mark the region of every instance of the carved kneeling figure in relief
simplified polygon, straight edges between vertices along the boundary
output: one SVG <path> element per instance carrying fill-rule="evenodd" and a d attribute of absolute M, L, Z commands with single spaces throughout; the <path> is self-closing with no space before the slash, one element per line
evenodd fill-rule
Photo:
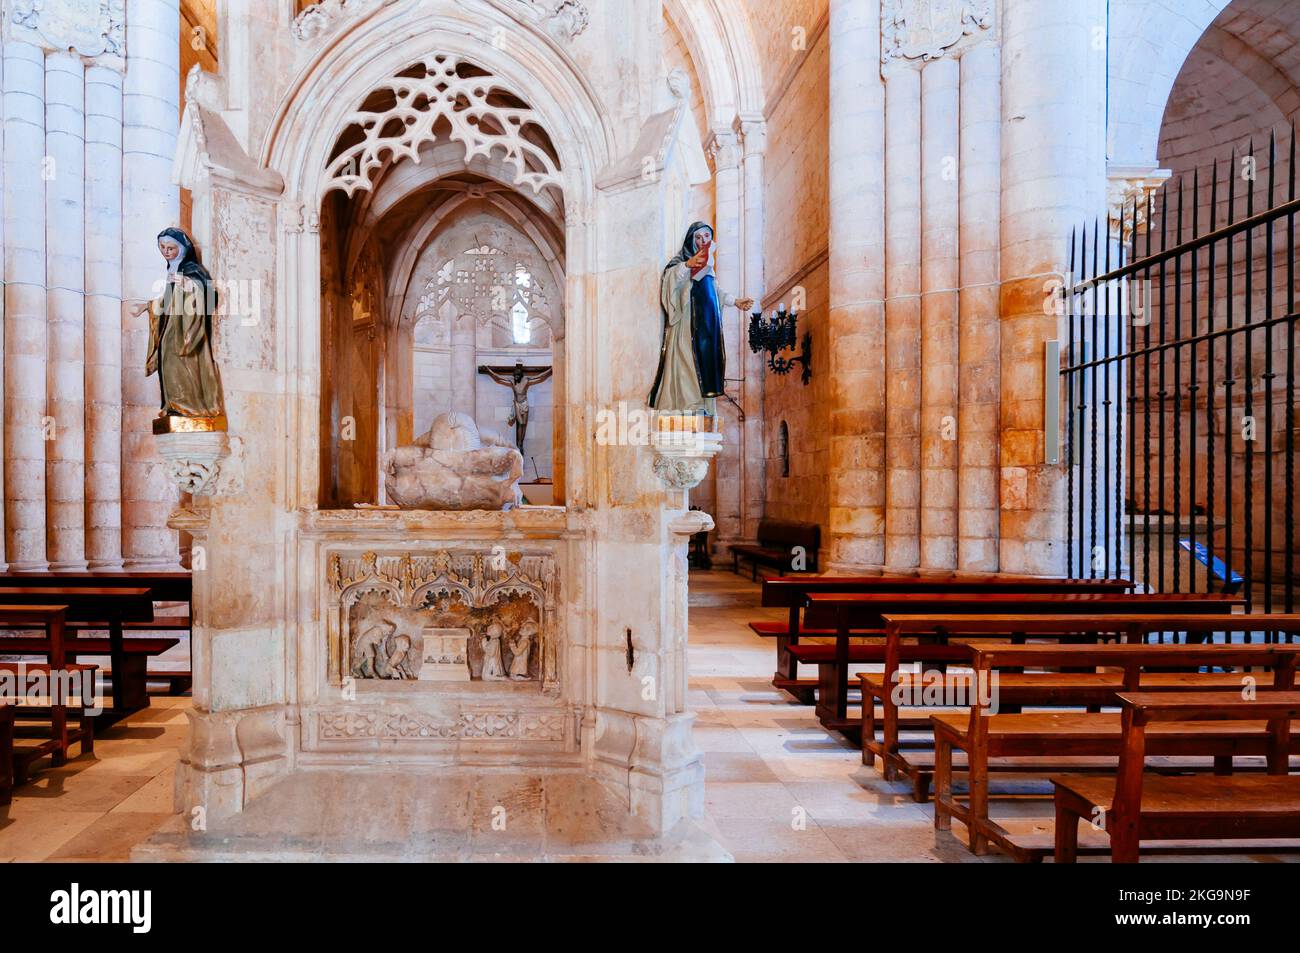
<path fill-rule="evenodd" d="M 382 619 L 364 630 L 353 646 L 351 673 L 353 677 L 373 679 L 412 679 L 416 677 L 410 665 L 412 638 L 406 634 L 398 635 L 396 624 L 389 619 Z"/>

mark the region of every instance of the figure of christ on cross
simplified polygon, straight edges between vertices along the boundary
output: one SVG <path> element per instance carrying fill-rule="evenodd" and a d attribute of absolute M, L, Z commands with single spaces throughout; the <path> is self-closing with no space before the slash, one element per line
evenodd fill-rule
<path fill-rule="evenodd" d="M 510 388 L 512 392 L 512 409 L 507 422 L 514 425 L 516 445 L 521 455 L 524 453 L 524 443 L 529 417 L 529 408 L 527 393 L 531 387 L 548 379 L 552 373 L 552 367 L 525 366 L 518 361 L 513 367 L 480 365 L 478 369 L 479 373 L 485 374 L 498 383 Z"/>

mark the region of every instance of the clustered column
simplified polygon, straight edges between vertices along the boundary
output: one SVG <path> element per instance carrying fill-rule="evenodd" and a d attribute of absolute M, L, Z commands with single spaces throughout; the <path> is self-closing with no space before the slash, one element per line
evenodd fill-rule
<path fill-rule="evenodd" d="M 957 346 L 958 225 L 959 199 L 958 172 L 959 105 L 958 88 L 959 66 L 955 58 L 946 56 L 927 63 L 922 70 L 922 192 L 921 215 L 922 247 L 921 288 L 921 568 L 948 571 L 956 566 L 957 452 L 958 443 L 957 416 L 958 383 Z"/>
<path fill-rule="evenodd" d="M 48 174 L 46 186 L 46 259 L 48 360 L 46 369 L 47 419 L 46 424 L 47 556 L 51 569 L 85 569 L 85 467 L 84 392 L 85 280 L 85 118 L 84 69 L 80 56 L 68 53 L 51 53 L 45 57 L 46 91 L 45 127 Z"/>
<path fill-rule="evenodd" d="M 959 414 L 959 489 L 957 519 L 957 569 L 969 572 L 998 570 L 998 504 L 999 312 L 1000 248 L 999 211 L 1001 187 L 1000 143 L 1000 50 L 998 44 L 984 41 L 966 50 L 960 60 L 960 286 L 958 312 Z"/>
<path fill-rule="evenodd" d="M 177 565 L 177 535 L 165 525 L 176 494 L 155 456 L 150 423 L 158 410 L 157 381 L 144 378 L 145 318 L 128 318 L 124 303 L 124 279 L 131 299 L 149 299 L 164 269 L 153 236 L 178 220 L 178 193 L 170 178 L 178 125 L 179 11 L 168 0 L 130 0 L 126 23 L 105 23 L 102 48 L 86 51 L 47 33 L 60 25 L 40 7 L 23 24 L 13 23 L 3 49 L 3 188 L 0 192 L 0 264 L 4 277 L 3 371 L 3 566 L 27 570 L 123 567 L 142 568 Z M 131 474 L 128 515 L 123 519 L 123 466 Z M 124 409 L 123 387 L 132 395 Z"/>
<path fill-rule="evenodd" d="M 719 242 L 715 268 L 718 289 L 740 299 L 748 293 L 742 289 L 743 247 L 740 225 L 742 216 L 740 151 L 736 134 L 730 129 L 713 130 L 709 145 L 715 168 L 715 235 Z M 724 441 L 722 449 L 714 460 L 717 539 L 723 547 L 738 540 L 742 534 L 741 519 L 741 481 L 742 439 Z M 746 329 L 736 307 L 723 307 L 725 353 L 727 378 L 739 377 L 743 362 L 742 337 Z M 724 432 L 739 435 L 740 428 L 735 406 L 720 396 L 716 401 Z"/>
<path fill-rule="evenodd" d="M 885 83 L 885 190 L 886 451 L 885 569 L 894 572 L 998 571 L 999 352 L 1001 96 L 1000 52 L 991 22 L 981 21 L 975 34 L 937 51 L 927 44 L 913 44 L 907 31 L 887 31 L 882 70 Z"/>
<path fill-rule="evenodd" d="M 47 568 L 46 541 L 46 445 L 45 441 L 47 326 L 45 195 L 49 166 L 45 160 L 45 51 L 31 43 L 7 42 L 4 49 L 4 188 L 5 194 L 4 469 L 5 548 L 10 570 L 39 570 Z"/>
<path fill-rule="evenodd" d="M 884 178 L 884 86 L 880 73 L 880 0 L 831 0 L 829 15 L 829 183 L 830 367 L 832 394 L 830 452 L 830 547 L 832 568 L 883 566 L 884 562 L 885 459 Z"/>
<path fill-rule="evenodd" d="M 886 568 L 891 571 L 913 570 L 920 565 L 920 458 L 921 309 L 920 286 L 921 262 L 921 87 L 919 70 L 901 64 L 886 71 L 886 174 L 889 185 L 886 197 L 886 262 L 887 414 L 886 455 L 888 463 L 886 525 Z"/>
<path fill-rule="evenodd" d="M 1057 317 L 1044 301 L 1065 266 L 1069 229 L 1105 204 L 1105 44 L 1093 40 L 1106 35 L 1105 0 L 1004 0 L 1003 6 L 1001 247 L 1000 424 L 1000 569 L 1016 573 L 1059 573 L 1064 571 L 1064 471 L 1044 463 L 1044 343 L 1058 336 Z"/>
<path fill-rule="evenodd" d="M 167 0 L 128 0 L 126 41 L 129 56 L 124 85 L 123 176 L 123 277 L 125 298 L 135 301 L 152 297 L 154 284 L 164 276 L 164 266 L 154 238 L 162 228 L 179 223 L 179 195 L 171 180 L 171 167 L 177 141 L 179 73 L 179 14 L 177 5 Z M 152 422 L 159 410 L 158 382 L 143 377 L 148 333 L 147 318 L 124 315 L 122 358 L 122 482 L 125 566 L 132 569 L 162 568 L 179 564 L 175 533 L 166 526 L 177 492 L 160 467 L 152 435 Z"/>

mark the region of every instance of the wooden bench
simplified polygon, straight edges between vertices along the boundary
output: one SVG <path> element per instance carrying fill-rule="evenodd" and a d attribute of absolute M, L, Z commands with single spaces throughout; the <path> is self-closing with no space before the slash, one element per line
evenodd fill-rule
<path fill-rule="evenodd" d="M 0 571 L 0 586 L 34 588 L 38 587 L 149 588 L 153 594 L 153 599 L 160 602 L 182 602 L 189 606 L 192 601 L 192 576 L 189 570 L 132 571 L 118 570 L 73 570 L 17 571 Z"/>
<path fill-rule="evenodd" d="M 1022 613 L 1034 610 L 1045 613 L 1063 614 L 1228 613 L 1245 603 L 1241 597 L 1218 594 L 1136 594 L 1120 592 L 1006 593 L 813 593 L 806 597 L 809 607 L 827 608 L 835 612 L 836 652 L 832 659 L 820 662 L 816 712 L 822 725 L 856 739 L 861 732 L 861 718 L 847 719 L 847 699 L 850 638 L 854 629 L 883 628 L 886 614 L 937 614 L 978 615 Z"/>
<path fill-rule="evenodd" d="M 752 579 L 757 580 L 758 565 L 766 565 L 783 572 L 795 572 L 796 548 L 801 549 L 805 567 L 810 571 L 815 571 L 820 543 L 820 528 L 818 524 L 770 519 L 762 519 L 759 523 L 756 535 L 758 544 L 737 544 L 730 546 L 733 559 L 733 572 L 739 572 L 739 562 L 742 558 L 751 561 Z"/>
<path fill-rule="evenodd" d="M 116 681 L 118 672 L 122 672 L 122 705 L 129 710 L 138 710 L 148 706 L 147 683 L 151 681 L 168 681 L 172 692 L 187 687 L 192 675 L 188 672 L 148 672 L 148 660 L 168 651 L 180 643 L 178 638 L 147 637 L 123 638 L 121 668 L 108 669 L 101 673 L 105 678 Z M 65 651 L 70 660 L 86 656 L 111 656 L 112 647 L 110 638 L 81 637 L 65 640 Z M 0 654 L 44 654 L 42 640 L 26 637 L 0 637 Z"/>
<path fill-rule="evenodd" d="M 899 665 L 940 659 L 937 650 L 951 638 L 1023 642 L 1026 638 L 1095 641 L 1099 638 L 1122 638 L 1130 642 L 1145 642 L 1150 635 L 1175 630 L 1196 641 L 1205 641 L 1220 632 L 1286 631 L 1285 626 L 1300 623 L 1300 615 L 1259 617 L 1216 614 L 1179 616 L 1118 614 L 1110 616 L 1040 615 L 961 616 L 947 615 L 887 615 L 884 671 L 858 674 L 862 694 L 862 760 L 869 767 L 880 757 L 885 780 L 910 779 L 916 801 L 926 801 L 934 764 L 923 753 L 911 756 L 904 752 L 899 739 L 900 719 L 897 694 L 915 699 L 920 690 L 944 699 L 965 698 L 981 687 L 973 674 L 905 673 Z M 1144 672 L 1136 667 L 1127 672 L 998 672 L 999 707 L 1060 706 L 1094 709 L 1115 704 L 1118 692 L 1129 690 L 1172 691 L 1225 689 L 1239 686 L 1239 676 L 1207 673 Z M 902 640 L 909 638 L 937 640 L 937 645 L 909 645 Z M 881 706 L 881 739 L 876 740 L 876 702 Z"/>
<path fill-rule="evenodd" d="M 1300 691 L 1263 692 L 1247 700 L 1239 693 L 1171 693 L 1127 692 L 1120 695 L 1122 744 L 1117 778 L 1067 775 L 1051 778 L 1055 791 L 1055 861 L 1068 864 L 1077 860 L 1079 820 L 1088 819 L 1110 836 L 1112 862 L 1137 863 L 1141 840 L 1272 838 L 1300 838 L 1300 776 L 1289 776 L 1291 721 L 1300 714 Z M 1266 720 L 1268 737 L 1268 774 L 1246 776 L 1163 776 L 1145 772 L 1146 734 L 1156 725 Z"/>
<path fill-rule="evenodd" d="M 788 609 L 788 621 L 784 623 L 771 621 L 750 622 L 749 627 L 759 636 L 776 638 L 776 668 L 772 682 L 773 686 L 788 692 L 805 704 L 814 704 L 818 680 L 798 678 L 798 660 L 789 650 L 805 637 L 835 637 L 835 617 L 833 609 L 806 607 L 807 596 L 813 592 L 836 593 L 934 592 L 960 594 L 1019 592 L 1124 592 L 1133 588 L 1130 581 L 1118 579 L 1077 579 L 1012 575 L 947 574 L 935 576 L 833 576 L 819 575 L 774 577 L 762 581 L 761 606 Z M 872 628 L 852 635 L 880 635 L 879 628 Z"/>
<path fill-rule="evenodd" d="M 0 741 L 0 788 L 6 780 L 10 788 L 24 779 L 31 763 L 49 753 L 55 766 L 65 764 L 71 743 L 79 743 L 83 754 L 93 751 L 94 682 L 96 666 L 68 663 L 65 652 L 66 605 L 8 605 L 0 604 L 0 628 L 44 628 L 45 639 L 31 639 L 49 659 L 47 663 L 0 662 L 0 679 L 5 685 L 5 693 L 13 692 L 13 697 L 3 698 L 6 724 L 0 731 L 8 737 Z M 50 722 L 49 737 L 33 746 L 16 747 L 14 742 L 15 724 L 20 710 L 25 721 L 30 717 Z M 46 704 L 35 708 L 26 696 L 27 682 L 34 676 L 43 682 L 47 690 Z M 78 710 L 79 726 L 70 729 L 67 723 L 67 710 L 70 706 Z M 71 701 L 65 696 L 74 681 L 80 683 L 80 697 Z"/>
<path fill-rule="evenodd" d="M 114 671 L 126 673 L 129 669 L 123 642 L 123 625 L 132 622 L 146 622 L 154 619 L 152 590 L 145 587 L 123 586 L 55 586 L 42 584 L 35 586 L 0 585 L 0 604 L 29 605 L 56 602 L 66 605 L 68 621 L 107 621 L 109 633 L 109 654 Z M 136 693 L 137 705 L 128 708 L 126 678 L 119 678 L 113 684 L 113 706 L 99 716 L 101 727 L 110 724 L 147 704 L 147 695 L 142 705 L 137 702 L 142 693 Z"/>
<path fill-rule="evenodd" d="M 1017 859 L 1032 859 L 988 813 L 988 764 L 993 758 L 1052 759 L 1088 757 L 1119 757 L 1122 739 L 1120 714 L 1063 712 L 992 714 L 978 692 L 968 713 L 943 713 L 931 715 L 935 743 L 934 804 L 936 830 L 948 830 L 953 816 L 967 825 L 972 853 L 982 853 L 990 840 Z M 1300 645 L 1197 644 L 1017 645 L 972 649 L 972 664 L 978 678 L 990 679 L 993 669 L 1037 667 L 1116 667 L 1132 680 L 1132 671 L 1209 666 L 1262 667 L 1273 671 L 1273 689 L 1292 690 Z M 1148 736 L 1148 754 L 1164 756 L 1207 755 L 1214 757 L 1216 771 L 1230 772 L 1233 756 L 1268 754 L 1269 730 L 1263 723 L 1182 722 L 1155 725 Z M 967 805 L 959 804 L 952 794 L 953 751 L 966 754 L 969 793 Z"/>
<path fill-rule="evenodd" d="M 123 632 L 184 630 L 190 634 L 190 669 L 193 657 L 192 624 L 193 578 L 190 570 L 101 570 L 0 571 L 0 586 L 42 587 L 149 588 L 155 601 L 184 603 L 188 609 L 184 615 L 160 616 L 155 620 L 123 620 Z M 190 671 L 147 671 L 149 681 L 167 681 L 170 695 L 189 690 L 192 680 Z M 68 632 L 108 631 L 110 624 L 107 620 L 80 621 L 69 619 Z"/>

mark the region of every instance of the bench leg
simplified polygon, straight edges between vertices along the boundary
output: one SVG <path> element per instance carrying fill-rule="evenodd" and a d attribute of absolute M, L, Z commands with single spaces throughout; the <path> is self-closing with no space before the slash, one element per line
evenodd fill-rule
<path fill-rule="evenodd" d="M 67 724 L 67 715 L 65 706 L 61 704 L 53 704 L 55 690 L 52 685 L 52 693 L 50 710 L 51 730 L 51 737 L 57 746 L 51 754 L 51 766 L 58 767 L 64 765 L 67 760 L 70 745 Z"/>
<path fill-rule="evenodd" d="M 875 699 L 864 688 L 862 695 L 862 718 L 861 741 L 862 763 L 866 766 L 874 766 L 875 757 L 869 746 L 875 739 Z"/>
<path fill-rule="evenodd" d="M 84 706 L 79 719 L 79 727 L 81 732 L 80 739 L 80 752 L 84 755 L 94 753 L 94 718 L 87 714 Z"/>
<path fill-rule="evenodd" d="M 913 797 L 915 802 L 920 803 L 925 803 L 929 798 L 931 776 L 927 772 L 918 771 L 914 774 L 913 787 Z"/>
<path fill-rule="evenodd" d="M 13 744 L 13 720 L 7 717 L 0 717 L 0 805 L 8 805 L 11 801 L 14 782 Z"/>
<path fill-rule="evenodd" d="M 985 854 L 987 847 L 987 839 L 980 829 L 988 818 L 988 776 L 986 755 L 974 744 L 968 754 L 969 815 L 967 821 L 971 852 L 977 855 Z"/>
<path fill-rule="evenodd" d="M 1230 776 L 1233 772 L 1233 757 L 1230 755 L 1215 755 L 1213 763 L 1213 774 L 1217 776 Z"/>
<path fill-rule="evenodd" d="M 952 791 L 952 748 L 948 738 L 936 732 L 935 741 L 934 803 L 934 824 L 936 830 L 947 831 L 951 829 L 951 818 L 947 811 L 947 804 L 951 801 Z"/>
<path fill-rule="evenodd" d="M 1107 827 L 1110 832 L 1111 844 L 1111 857 L 1112 863 L 1138 863 L 1139 855 L 1139 832 L 1136 822 L 1129 822 L 1124 820 L 1116 821 L 1113 811 L 1107 817 Z"/>
<path fill-rule="evenodd" d="M 1056 863 L 1075 863 L 1077 859 L 1078 833 L 1080 818 L 1065 808 L 1059 794 L 1056 799 L 1055 840 L 1054 859 Z"/>

